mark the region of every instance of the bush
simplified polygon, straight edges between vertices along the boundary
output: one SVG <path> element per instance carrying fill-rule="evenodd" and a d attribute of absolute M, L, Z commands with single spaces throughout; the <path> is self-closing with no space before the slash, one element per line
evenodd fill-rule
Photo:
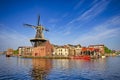
<path fill-rule="evenodd" d="M 111 50 L 107 47 L 105 45 L 104 49 L 105 53 L 112 53 L 112 50 Z"/>
<path fill-rule="evenodd" d="M 13 54 L 14 52 L 14 54 L 18 54 L 18 50 L 14 50 Z"/>

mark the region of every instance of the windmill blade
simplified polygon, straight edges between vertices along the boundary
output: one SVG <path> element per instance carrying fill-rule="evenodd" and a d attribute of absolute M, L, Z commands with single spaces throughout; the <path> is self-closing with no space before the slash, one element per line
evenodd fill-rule
<path fill-rule="evenodd" d="M 25 24 L 23 25 L 26 26 L 33 26 L 35 25 Z"/>
<path fill-rule="evenodd" d="M 40 15 L 38 15 L 38 22 L 37 24 L 39 27 L 40 23 L 39 25 L 40 19 Z"/>
<path fill-rule="evenodd" d="M 48 29 L 44 27 L 43 26 L 43 30 L 48 31 L 50 30 Z"/>
<path fill-rule="evenodd" d="M 45 31 L 49 31 L 50 30 L 45 28 Z"/>
<path fill-rule="evenodd" d="M 33 28 L 37 28 L 33 25 L 27 24 L 24 24 L 24 26 L 28 26 Z"/>

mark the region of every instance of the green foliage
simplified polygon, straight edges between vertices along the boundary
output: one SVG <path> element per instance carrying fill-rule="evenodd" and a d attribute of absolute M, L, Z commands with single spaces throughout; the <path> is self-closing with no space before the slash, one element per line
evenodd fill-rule
<path fill-rule="evenodd" d="M 118 54 L 119 56 L 120 52 L 116 52 L 117 56 Z"/>
<path fill-rule="evenodd" d="M 105 53 L 112 53 L 112 50 L 111 50 L 107 47 L 105 45 L 104 49 Z"/>
<path fill-rule="evenodd" d="M 14 50 L 13 54 L 14 52 L 14 54 L 18 54 L 18 50 Z"/>

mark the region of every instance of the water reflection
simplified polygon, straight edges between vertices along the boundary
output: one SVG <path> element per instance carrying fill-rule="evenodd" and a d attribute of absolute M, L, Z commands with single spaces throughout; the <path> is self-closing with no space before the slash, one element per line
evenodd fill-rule
<path fill-rule="evenodd" d="M 120 57 L 110 57 L 103 59 L 94 59 L 89 61 L 83 60 L 79 60 L 61 59 L 50 59 L 52 60 L 46 59 L 36 59 L 22 58 L 12 57 L 6 58 L 3 54 L 3 57 L 1 54 L 0 59 L 0 80 L 119 80 L 120 78 Z"/>
<path fill-rule="evenodd" d="M 71 68 L 80 69 L 86 69 L 84 68 L 92 69 L 96 68 L 99 69 L 104 70 L 106 65 L 106 59 L 102 59 L 90 60 L 76 60 L 62 59 L 56 59 L 58 60 L 53 60 L 53 67 L 57 68 L 58 69 L 63 69 L 61 68 L 68 69 L 73 69 Z"/>
<path fill-rule="evenodd" d="M 51 73 L 54 73 L 54 75 L 60 75 L 56 77 L 57 76 L 50 76 L 49 78 L 55 79 L 56 80 L 56 78 L 64 80 L 71 80 L 75 79 L 73 80 L 79 79 L 77 80 L 81 79 L 85 79 L 83 80 L 90 79 L 92 80 L 93 78 L 95 79 L 99 79 L 101 74 L 101 76 L 105 76 L 101 73 L 104 73 L 107 68 L 106 65 L 106 59 L 104 59 L 98 60 L 100 59 L 94 60 L 77 60 L 61 59 L 56 59 L 58 60 L 53 60 L 53 67 L 51 71 Z"/>
<path fill-rule="evenodd" d="M 61 59 L 55 59 L 51 60 L 47 59 L 32 59 L 32 66 L 33 66 L 31 71 L 31 75 L 33 79 L 34 80 L 49 80 L 47 79 L 51 80 L 56 79 L 54 80 L 61 79 L 66 80 L 70 79 L 71 80 L 75 78 L 76 79 L 93 79 L 94 76 L 94 79 L 98 79 L 101 77 L 97 77 L 101 75 L 102 77 L 102 73 L 104 73 L 106 69 L 106 59 L 89 60 L 85 61 L 87 60 L 77 60 Z"/>
<path fill-rule="evenodd" d="M 54 60 L 53 61 L 53 66 L 57 69 L 68 69 L 69 67 L 69 59 L 56 59 Z"/>
<path fill-rule="evenodd" d="M 51 60 L 47 59 L 32 59 L 33 66 L 32 64 L 33 68 L 32 69 L 32 74 L 33 80 L 42 80 L 46 79 L 46 77 L 50 71 L 51 67 L 52 69 L 52 64 Z"/>
<path fill-rule="evenodd" d="M 29 67 L 30 68 L 32 66 L 29 66 L 33 64 L 31 62 L 32 60 L 28 58 L 23 58 L 17 57 L 16 60 L 18 66 L 22 66 L 23 65 L 27 67 L 28 68 Z"/>

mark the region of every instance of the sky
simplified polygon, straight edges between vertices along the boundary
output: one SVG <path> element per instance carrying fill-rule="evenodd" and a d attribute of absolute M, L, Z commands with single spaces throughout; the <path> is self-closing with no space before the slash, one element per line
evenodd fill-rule
<path fill-rule="evenodd" d="M 49 40 L 52 44 L 60 45 L 69 44 L 80 44 L 83 46 L 102 44 L 106 45 L 108 48 L 116 50 L 120 50 L 120 36 L 119 38 L 120 32 L 120 0 L 0 0 L 0 51 L 7 50 L 5 49 L 11 48 L 16 49 L 20 46 L 32 46 L 30 42 L 30 39 L 35 37 L 35 30 L 29 27 L 22 26 L 24 25 L 22 24 L 26 23 L 34 25 L 37 25 L 37 20 L 39 14 L 40 16 L 40 22 L 45 28 L 49 29 L 49 32 L 44 32 L 45 38 Z"/>

